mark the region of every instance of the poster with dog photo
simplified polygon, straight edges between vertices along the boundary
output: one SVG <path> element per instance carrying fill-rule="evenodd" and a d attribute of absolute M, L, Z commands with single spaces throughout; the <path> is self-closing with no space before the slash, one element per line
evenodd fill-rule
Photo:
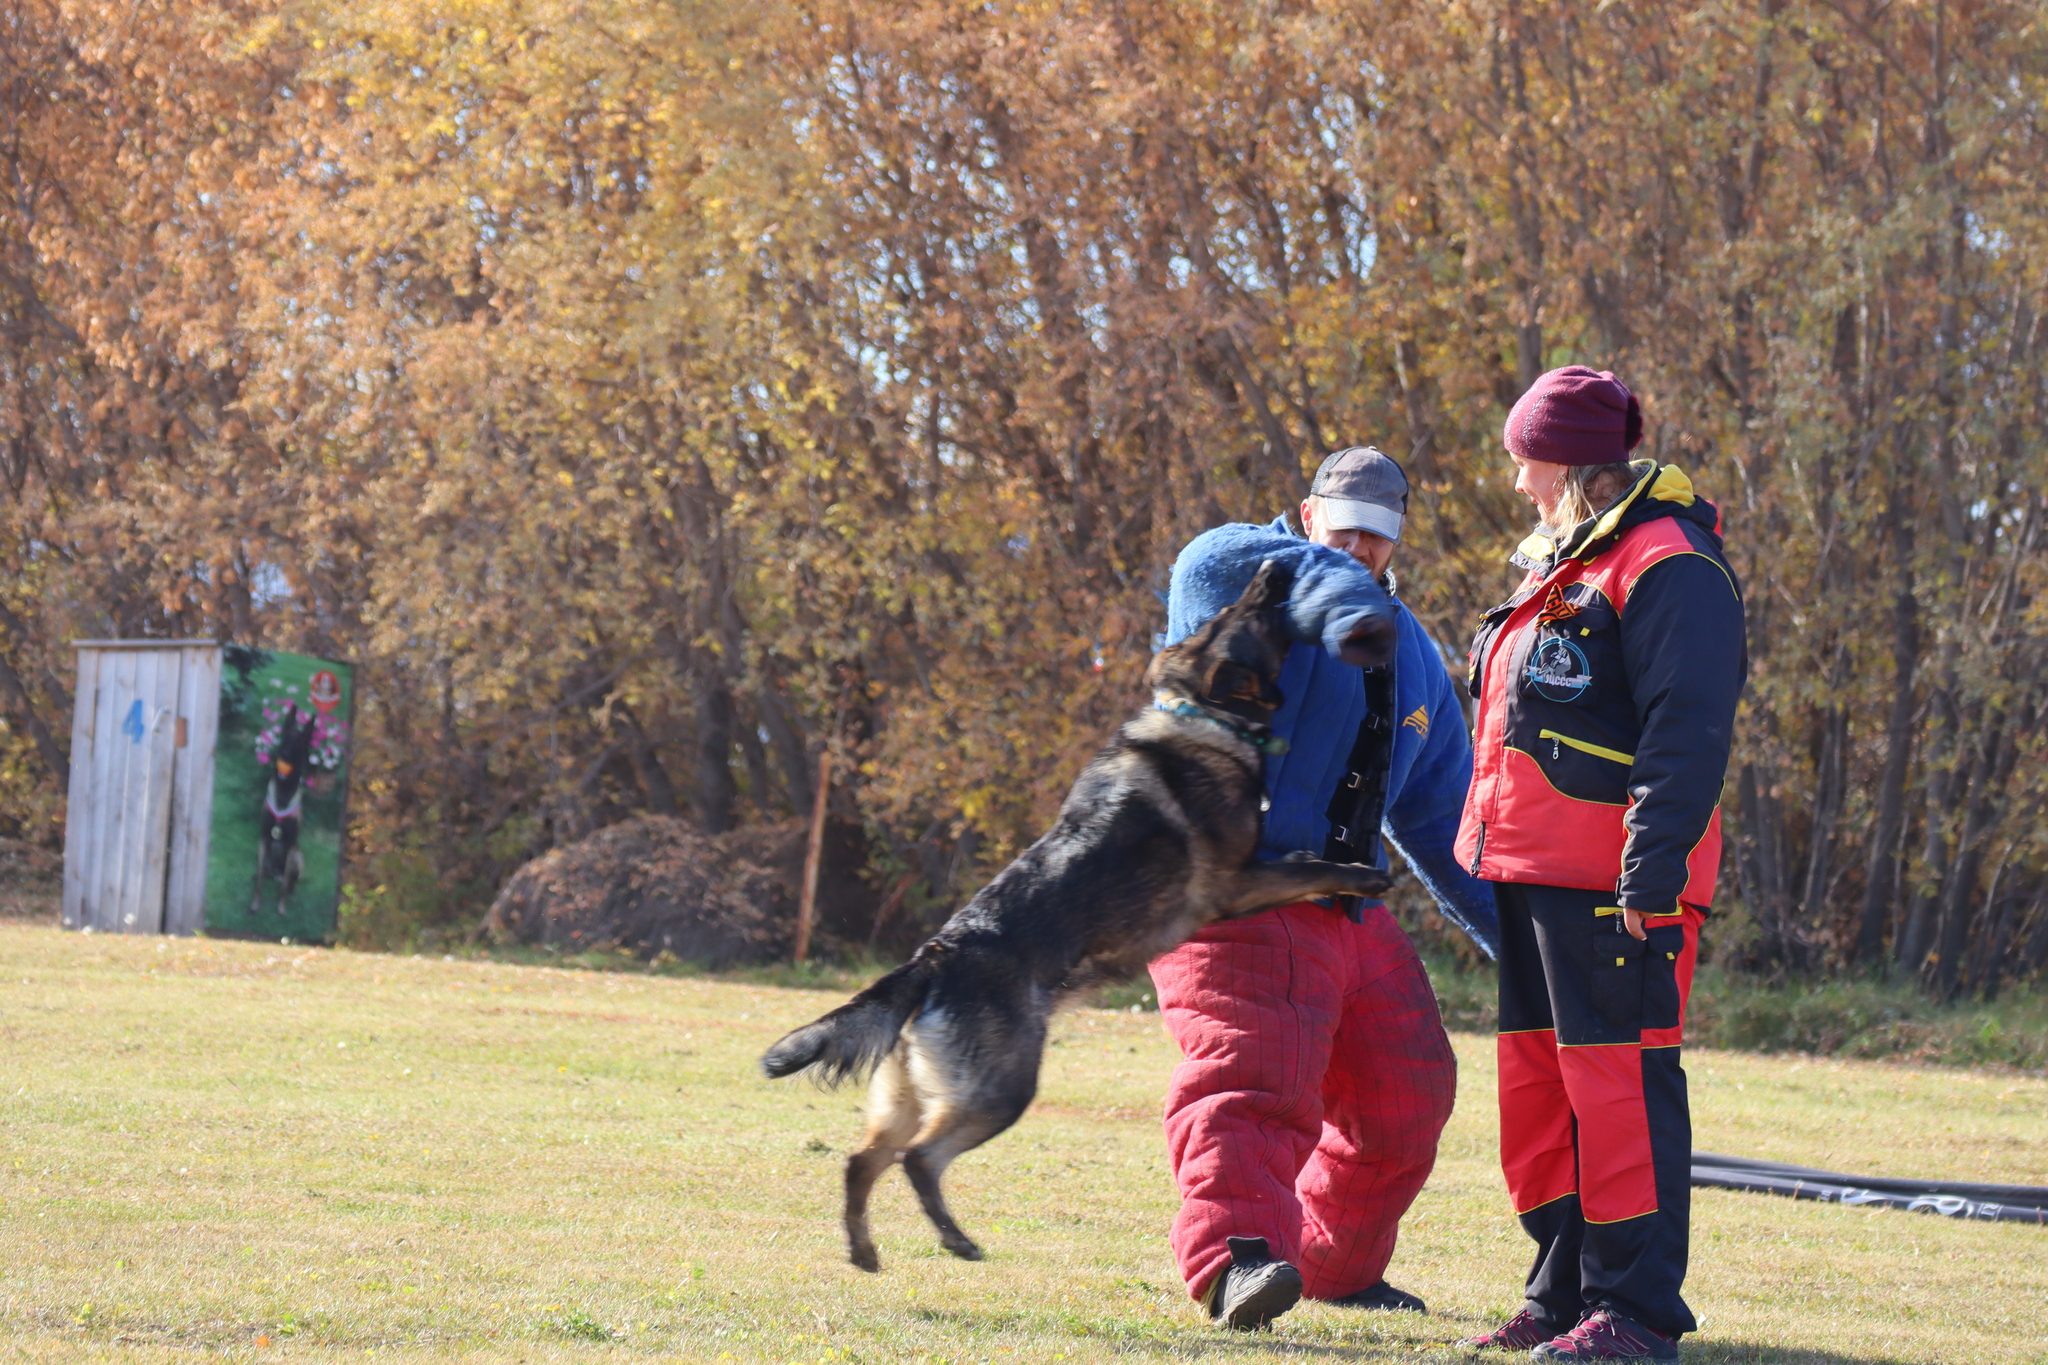
<path fill-rule="evenodd" d="M 224 646 L 205 915 L 208 933 L 309 942 L 331 942 L 336 926 L 347 769 L 351 753 L 352 671 L 347 665 L 302 655 Z"/>

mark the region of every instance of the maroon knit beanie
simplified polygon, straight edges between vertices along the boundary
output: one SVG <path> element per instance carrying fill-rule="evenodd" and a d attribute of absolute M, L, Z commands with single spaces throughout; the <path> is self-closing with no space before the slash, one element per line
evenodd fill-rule
<path fill-rule="evenodd" d="M 1643 430 L 1637 398 L 1612 374 L 1574 365 L 1548 371 L 1515 403 L 1504 426 L 1503 441 L 1510 452 L 1524 459 L 1563 465 L 1594 465 L 1623 461 L 1639 441 Z"/>

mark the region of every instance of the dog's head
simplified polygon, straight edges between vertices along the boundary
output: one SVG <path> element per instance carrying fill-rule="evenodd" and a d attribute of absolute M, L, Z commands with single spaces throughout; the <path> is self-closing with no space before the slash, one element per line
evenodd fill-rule
<path fill-rule="evenodd" d="M 1277 681 L 1290 642 L 1283 610 L 1292 584 L 1292 571 L 1276 560 L 1266 560 L 1238 600 L 1188 638 L 1158 653 L 1147 672 L 1147 685 L 1156 691 L 1187 697 L 1203 708 L 1228 714 L 1250 724 L 1264 726 L 1285 700 Z"/>
<path fill-rule="evenodd" d="M 288 708 L 280 723 L 278 743 L 271 757 L 272 770 L 279 779 L 289 779 L 296 775 L 303 779 L 309 761 L 317 718 L 313 715 L 306 715 L 301 725 L 297 706 Z"/>

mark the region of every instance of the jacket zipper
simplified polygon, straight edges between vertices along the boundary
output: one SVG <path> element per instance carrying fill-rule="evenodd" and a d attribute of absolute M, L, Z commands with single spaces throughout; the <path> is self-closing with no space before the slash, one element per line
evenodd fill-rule
<path fill-rule="evenodd" d="M 1478 833 L 1474 856 L 1469 871 L 1475 878 L 1479 875 L 1482 861 L 1486 831 L 1486 824 L 1482 819 L 1478 826 Z"/>
<path fill-rule="evenodd" d="M 1553 760 L 1560 758 L 1559 744 L 1620 764 L 1633 766 L 1634 756 L 1576 739 L 1549 729 L 1539 731 L 1539 739 L 1550 739 L 1553 745 Z"/>

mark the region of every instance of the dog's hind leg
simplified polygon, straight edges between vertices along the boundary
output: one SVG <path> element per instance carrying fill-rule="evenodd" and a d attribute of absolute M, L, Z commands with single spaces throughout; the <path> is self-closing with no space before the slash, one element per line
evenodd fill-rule
<path fill-rule="evenodd" d="M 911 1039 L 910 1072 L 927 1107 L 923 1124 L 903 1155 L 904 1168 L 926 1214 L 939 1233 L 943 1248 L 970 1262 L 982 1259 L 982 1251 L 955 1222 L 942 1194 L 942 1176 L 954 1158 L 1008 1129 L 1021 1115 L 1035 1093 L 1036 1071 L 1043 1031 L 1036 1039 L 1012 1037 L 1013 1063 L 974 1078 L 970 1093 L 958 1094 L 948 1083 L 950 1070 L 921 1037 Z M 930 1041 L 944 1047 L 943 1035 Z M 1016 1064 L 1028 1058 L 1028 1067 Z"/>
<path fill-rule="evenodd" d="M 965 1260 L 978 1261 L 982 1259 L 982 1251 L 958 1226 L 945 1203 L 941 1182 L 944 1171 L 954 1157 L 986 1140 L 987 1132 L 968 1138 L 956 1124 L 955 1112 L 942 1112 L 940 1122 L 947 1130 L 927 1139 L 924 1134 L 903 1156 L 905 1172 L 918 1196 L 922 1208 L 939 1233 L 941 1244 L 947 1251 Z"/>
<path fill-rule="evenodd" d="M 867 1218 L 869 1198 L 875 1183 L 896 1161 L 918 1132 L 922 1109 L 907 1070 L 904 1045 L 899 1043 L 877 1068 L 871 1081 L 867 1102 L 867 1127 L 862 1146 L 848 1157 L 845 1174 L 844 1224 L 852 1263 L 863 1270 L 877 1271 L 880 1263 Z"/>
<path fill-rule="evenodd" d="M 262 888 L 266 866 L 269 838 L 270 822 L 266 820 L 261 823 L 256 853 L 256 862 L 252 888 L 252 898 L 249 911 L 253 915 L 261 910 Z"/>

